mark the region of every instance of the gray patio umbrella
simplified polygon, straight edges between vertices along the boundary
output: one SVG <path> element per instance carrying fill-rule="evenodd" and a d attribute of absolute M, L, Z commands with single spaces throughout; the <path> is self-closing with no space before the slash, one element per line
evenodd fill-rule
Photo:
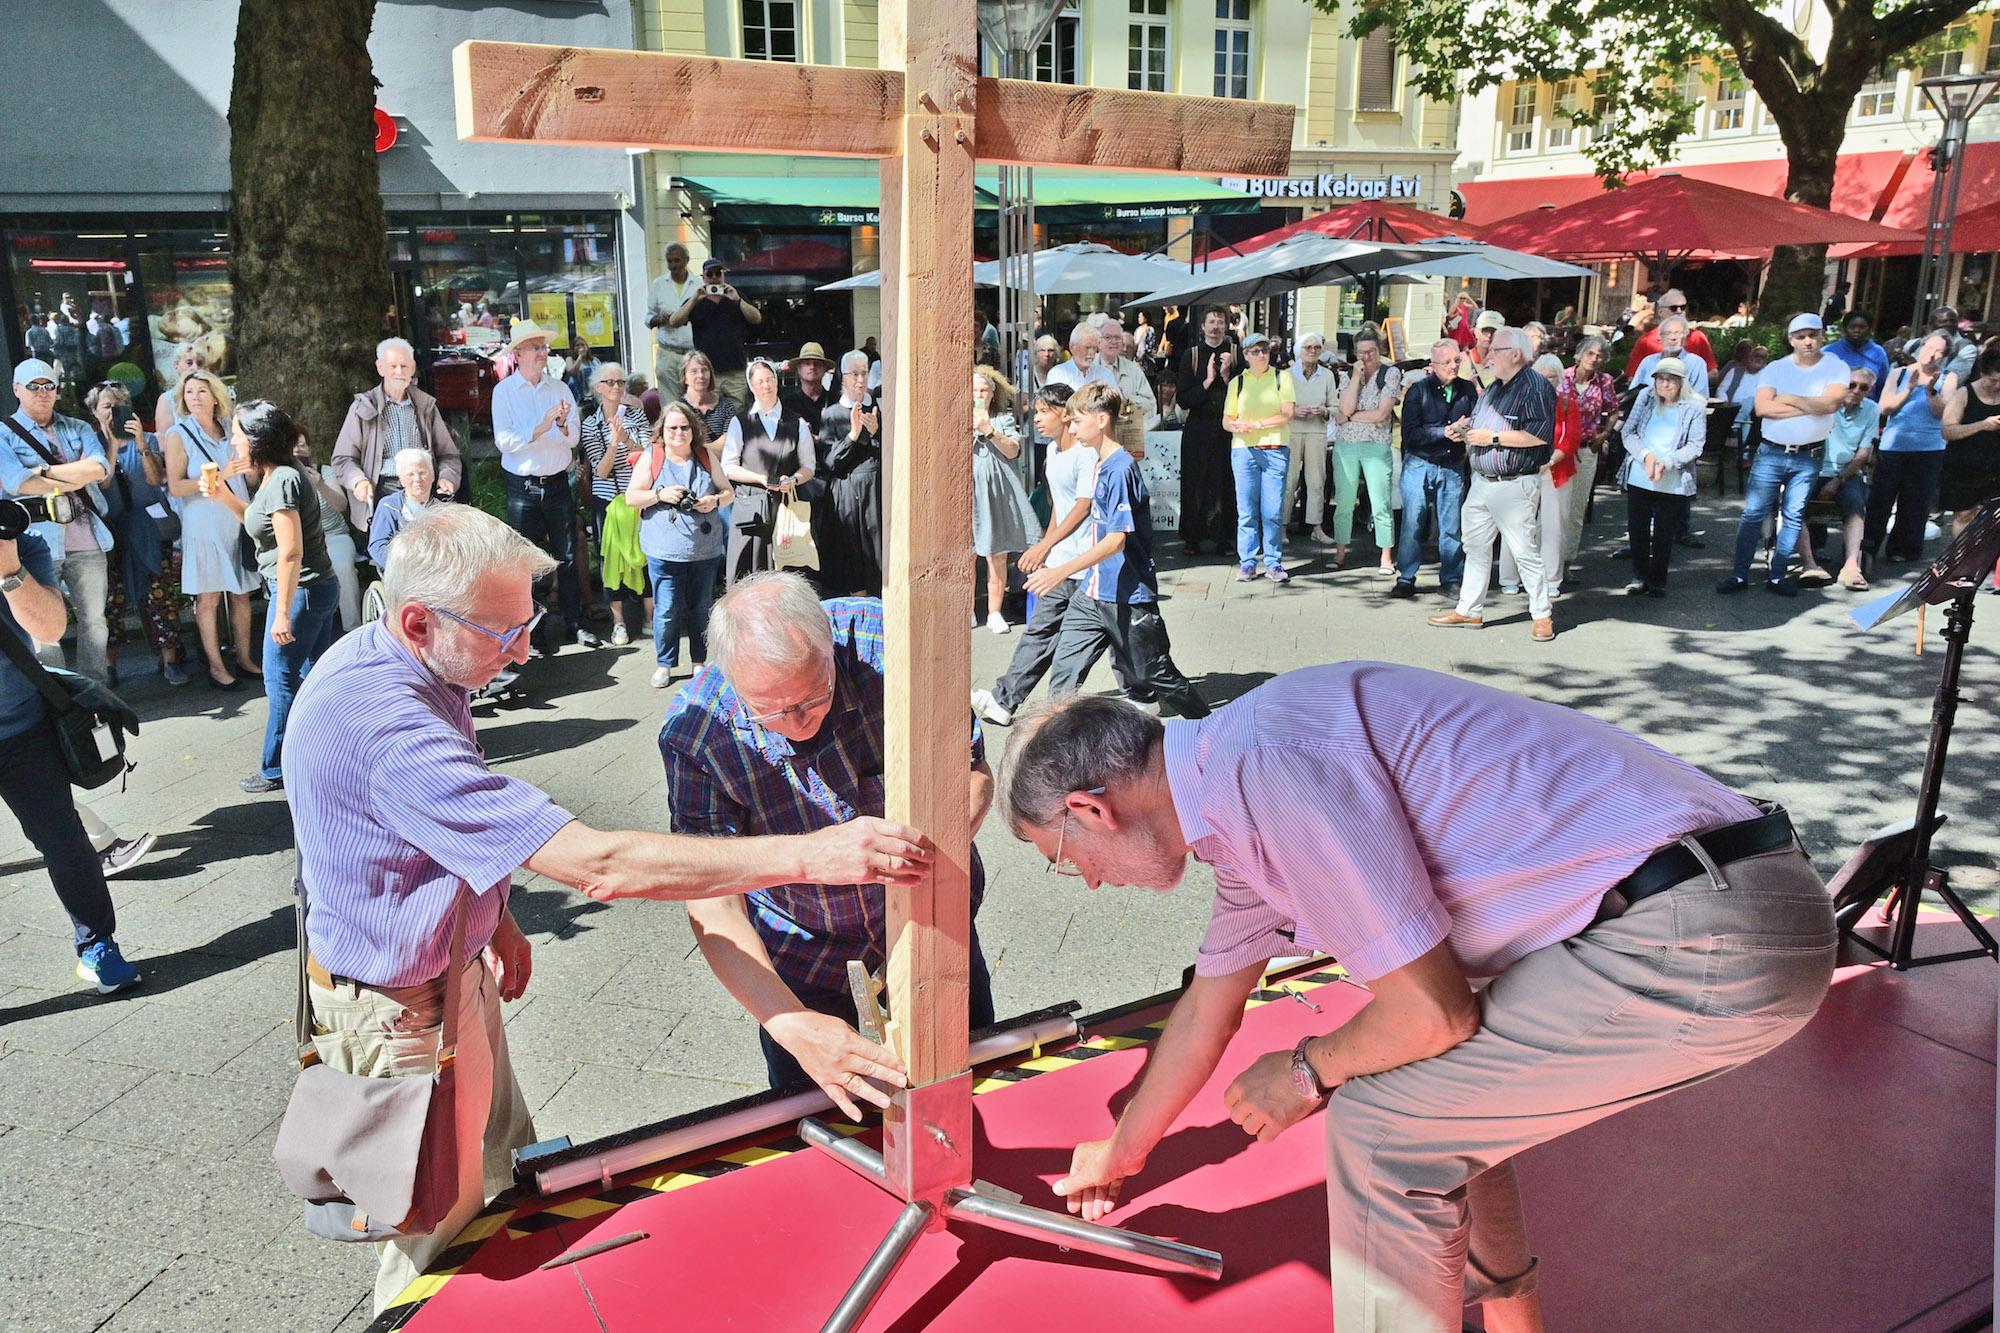
<path fill-rule="evenodd" d="M 1443 253 L 1416 263 L 1386 270 L 1386 274 L 1502 280 L 1589 277 L 1595 271 L 1586 267 L 1462 238 L 1435 238 L 1425 244 Z"/>
<path fill-rule="evenodd" d="M 1301 235 L 1262 251 L 1216 262 L 1185 276 L 1185 280 L 1125 303 L 1126 308 L 1195 302 L 1245 302 L 1258 300 L 1303 288 L 1324 285 L 1390 268 L 1407 268 L 1435 256 L 1439 248 L 1430 244 L 1387 245 L 1315 235 Z"/>
<path fill-rule="evenodd" d="M 1187 275 L 1187 264 L 1160 256 L 1135 256 L 1095 243 L 1073 243 L 1045 249 L 1032 254 L 1033 272 L 1030 288 L 1037 294 L 1068 294 L 1144 292 Z M 975 283 L 997 286 L 1001 283 L 1001 263 L 997 260 L 974 265 Z"/>

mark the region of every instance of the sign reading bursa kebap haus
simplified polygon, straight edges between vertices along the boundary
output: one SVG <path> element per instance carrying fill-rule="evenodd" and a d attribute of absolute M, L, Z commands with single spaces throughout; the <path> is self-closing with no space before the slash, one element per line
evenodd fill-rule
<path fill-rule="evenodd" d="M 1416 174 L 1357 177 L 1350 172 L 1324 172 L 1276 178 L 1221 178 L 1221 186 L 1265 198 L 1368 200 L 1418 198 L 1422 193 L 1422 177 Z"/>

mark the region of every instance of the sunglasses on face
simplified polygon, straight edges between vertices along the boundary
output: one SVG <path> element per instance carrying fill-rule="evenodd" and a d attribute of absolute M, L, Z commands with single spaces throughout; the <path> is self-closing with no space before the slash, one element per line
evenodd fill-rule
<path fill-rule="evenodd" d="M 1674 312 L 1685 311 L 1687 307 L 1686 303 L 1664 305 L 1662 309 L 1669 312 Z"/>
<path fill-rule="evenodd" d="M 39 393 L 54 393 L 58 387 L 54 382 L 44 379 L 39 379 L 21 386 L 30 392 Z"/>
<path fill-rule="evenodd" d="M 595 382 L 600 385 L 607 385 L 624 386 L 627 382 L 624 378 L 614 377 L 604 377 Z"/>

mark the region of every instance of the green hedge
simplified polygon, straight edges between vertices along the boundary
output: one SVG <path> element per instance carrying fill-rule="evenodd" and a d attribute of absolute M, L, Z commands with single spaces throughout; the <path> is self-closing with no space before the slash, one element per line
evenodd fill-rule
<path fill-rule="evenodd" d="M 482 510 L 504 521 L 507 516 L 504 471 L 498 458 L 486 458 L 473 463 L 470 500 Z"/>
<path fill-rule="evenodd" d="M 1751 341 L 1761 345 L 1776 359 L 1789 355 L 1790 351 L 1783 324 L 1759 322 L 1741 328 L 1709 330 L 1709 338 L 1719 364 L 1725 365 L 1733 359 L 1736 347 L 1743 341 Z"/>

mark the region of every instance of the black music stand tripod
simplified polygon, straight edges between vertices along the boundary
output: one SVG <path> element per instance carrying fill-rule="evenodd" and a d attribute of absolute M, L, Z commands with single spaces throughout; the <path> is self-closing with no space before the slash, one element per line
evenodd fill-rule
<path fill-rule="evenodd" d="M 1855 621 L 1868 629 L 1920 605 L 1947 603 L 1942 634 L 1946 644 L 1945 661 L 1935 696 L 1929 745 L 1920 781 L 1917 808 L 1908 857 L 1894 875 L 1842 896 L 1835 909 L 1843 937 L 1888 961 L 1894 970 L 1981 957 L 2000 958 L 2000 945 L 1950 886 L 1946 869 L 1931 864 L 1930 855 L 1948 749 L 1959 699 L 1958 685 L 1979 587 L 2000 558 L 2000 498 L 1983 503 L 1973 522 L 1916 581 L 1900 593 L 1853 611 Z M 1942 899 L 1974 938 L 1978 948 L 1921 957 L 1913 954 L 1919 903 L 1927 891 Z M 1891 933 L 1886 946 L 1854 932 L 1864 914 L 1886 890 L 1890 895 Z"/>

